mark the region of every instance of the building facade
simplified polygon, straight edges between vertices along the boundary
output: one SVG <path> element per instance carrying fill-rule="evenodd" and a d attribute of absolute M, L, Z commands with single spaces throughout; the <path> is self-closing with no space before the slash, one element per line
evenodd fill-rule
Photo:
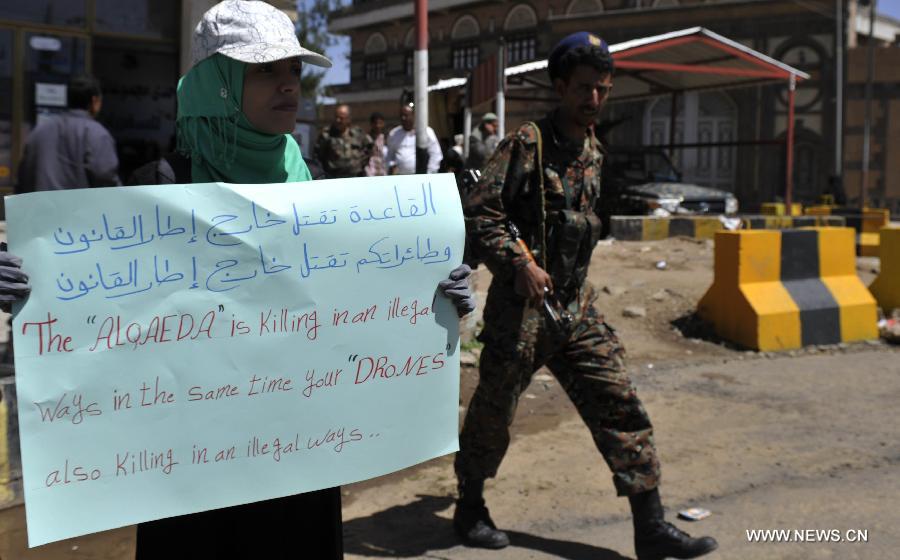
<path fill-rule="evenodd" d="M 890 209 L 894 216 L 900 215 L 900 160 L 897 156 L 900 152 L 900 45 L 880 46 L 874 52 L 874 79 L 872 89 L 869 172 L 866 202 L 868 206 Z M 849 203 L 856 205 L 860 199 L 863 179 L 863 137 L 865 129 L 865 93 L 867 61 L 867 48 L 860 46 L 849 50 L 844 160 L 844 187 Z"/>
<path fill-rule="evenodd" d="M 66 104 L 65 84 L 72 75 L 89 72 L 99 78 L 103 86 L 104 104 L 99 120 L 113 132 L 117 141 L 122 169 L 126 170 L 161 153 L 170 143 L 174 133 L 175 85 L 178 79 L 181 7 L 179 0 L 31 0 L 27 1 L 1 0 L 0 5 L 0 189 L 8 194 L 15 180 L 15 169 L 28 133 L 44 115 L 64 108 Z"/>
<path fill-rule="evenodd" d="M 546 57 L 553 44 L 568 33 L 589 29 L 605 38 L 611 44 L 700 25 L 810 74 L 812 78 L 799 84 L 797 94 L 794 200 L 810 203 L 832 190 L 833 177 L 840 172 L 841 152 L 836 142 L 840 129 L 837 113 L 837 62 L 847 50 L 836 51 L 841 22 L 857 20 L 855 2 L 837 4 L 835 0 L 548 0 L 539 3 L 524 0 L 431 0 L 429 7 L 429 82 L 462 76 L 497 51 L 500 37 L 505 40 L 508 66 Z M 623 146 L 666 145 L 671 137 L 678 146 L 702 144 L 706 147 L 670 147 L 670 153 L 687 180 L 736 192 L 745 210 L 782 197 L 785 182 L 787 103 L 787 85 L 779 84 L 683 94 L 677 97 L 675 130 L 671 132 L 673 105 L 669 97 L 611 104 L 606 118 L 622 122 L 609 133 L 608 142 Z M 331 90 L 339 102 L 349 103 L 360 120 L 375 109 L 394 116 L 403 88 L 412 88 L 413 2 L 392 0 L 355 0 L 351 6 L 332 13 L 330 30 L 351 37 L 350 83 Z M 430 123 L 444 140 L 461 130 L 461 90 L 433 93 L 429 104 Z M 538 116 L 551 92 L 509 85 L 507 105 L 507 128 Z M 493 107 L 473 107 L 476 116 Z M 840 42 L 847 45 L 845 33 Z"/>
<path fill-rule="evenodd" d="M 137 167 L 162 155 L 174 147 L 176 101 L 175 90 L 178 79 L 190 66 L 190 35 L 203 13 L 217 2 L 210 0 L 0 0 L 0 194 L 10 194 L 16 178 L 16 170 L 27 134 L 43 116 L 66 106 L 65 84 L 71 76 L 87 72 L 99 78 L 103 91 L 103 108 L 98 118 L 111 132 L 117 143 L 121 177 L 125 178 Z M 294 0 L 272 0 L 272 4 L 296 18 Z"/>

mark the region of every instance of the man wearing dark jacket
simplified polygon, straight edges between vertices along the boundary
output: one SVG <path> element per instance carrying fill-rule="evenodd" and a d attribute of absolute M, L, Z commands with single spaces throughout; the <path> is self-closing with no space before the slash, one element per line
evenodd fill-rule
<path fill-rule="evenodd" d="M 482 170 L 487 161 L 492 155 L 496 148 L 500 140 L 497 132 L 498 128 L 498 118 L 496 114 L 489 112 L 484 115 L 478 128 L 471 133 L 470 138 L 469 154 L 466 164 L 468 168 L 473 169 Z"/>
<path fill-rule="evenodd" d="M 68 107 L 66 111 L 48 116 L 28 135 L 15 189 L 16 193 L 94 187 L 116 186 L 121 184 L 118 174 L 118 163 L 115 142 L 111 135 L 95 118 L 101 109 L 102 101 L 100 84 L 94 77 L 84 75 L 73 78 L 67 86 Z"/>

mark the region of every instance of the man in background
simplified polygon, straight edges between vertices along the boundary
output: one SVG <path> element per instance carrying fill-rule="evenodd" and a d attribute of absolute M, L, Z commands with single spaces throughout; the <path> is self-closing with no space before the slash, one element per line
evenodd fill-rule
<path fill-rule="evenodd" d="M 467 168 L 481 170 L 496 148 L 500 140 L 497 133 L 498 127 L 498 118 L 496 114 L 489 112 L 484 115 L 478 128 L 472 132 L 470 136 L 469 153 L 467 160 Z"/>
<path fill-rule="evenodd" d="M 368 161 L 371 147 L 366 134 L 358 127 L 351 126 L 351 112 L 348 105 L 339 105 L 335 110 L 335 117 L 331 127 L 322 130 L 316 144 L 314 152 L 317 160 L 322 166 L 327 178 L 359 177 L 364 175 L 364 168 Z"/>
<path fill-rule="evenodd" d="M 389 174 L 416 174 L 416 139 L 414 106 L 411 102 L 401 105 L 400 116 L 401 124 L 390 131 L 387 141 L 388 149 L 387 161 Z M 443 158 L 440 146 L 435 133 L 431 127 L 427 127 L 428 145 L 428 159 L 426 173 L 437 173 Z"/>
<path fill-rule="evenodd" d="M 449 172 L 454 174 L 459 182 L 465 167 L 463 155 L 463 150 L 464 138 L 463 134 L 457 134 L 453 136 L 454 144 L 445 154 L 440 167 L 440 172 Z"/>
<path fill-rule="evenodd" d="M 103 107 L 100 83 L 93 76 L 81 75 L 72 78 L 67 87 L 67 110 L 49 115 L 42 120 L 27 137 L 15 189 L 15 193 L 94 187 L 116 186 L 121 184 L 118 174 L 118 162 L 115 141 L 103 125 L 94 119 Z"/>
<path fill-rule="evenodd" d="M 370 117 L 370 129 L 368 140 L 371 146 L 371 153 L 367 164 L 365 170 L 367 176 L 382 176 L 387 174 L 386 164 L 387 152 L 386 140 L 384 132 L 385 126 L 385 120 L 383 115 L 378 112 L 373 112 Z"/>

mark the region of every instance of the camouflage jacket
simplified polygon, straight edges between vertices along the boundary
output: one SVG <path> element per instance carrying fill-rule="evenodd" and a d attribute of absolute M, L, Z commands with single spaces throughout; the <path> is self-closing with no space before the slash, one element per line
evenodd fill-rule
<path fill-rule="evenodd" d="M 593 210 L 600 193 L 600 173 L 604 152 L 599 140 L 589 131 L 580 145 L 567 141 L 554 128 L 551 114 L 537 122 L 543 146 L 541 157 L 543 181 L 543 201 L 541 195 L 541 176 L 536 173 L 538 134 L 533 124 L 527 122 L 503 139 L 484 169 L 480 181 L 464 202 L 468 241 L 474 254 L 485 262 L 496 276 L 511 280 L 516 269 L 528 263 L 528 256 L 511 235 L 509 222 L 514 223 L 539 265 L 550 273 L 555 286 L 564 290 L 575 290 L 583 283 L 592 249 L 600 235 L 600 221 Z"/>
<path fill-rule="evenodd" d="M 328 178 L 353 177 L 364 175 L 364 169 L 371 155 L 372 143 L 367 134 L 357 127 L 349 127 L 343 134 L 339 134 L 332 126 L 321 131 L 315 147 L 315 156 L 322 166 Z"/>

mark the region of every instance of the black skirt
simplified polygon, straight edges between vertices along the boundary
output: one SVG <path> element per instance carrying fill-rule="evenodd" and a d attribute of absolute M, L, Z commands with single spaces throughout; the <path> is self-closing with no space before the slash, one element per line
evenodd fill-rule
<path fill-rule="evenodd" d="M 182 558 L 208 558 L 213 559 L 252 558 L 307 560 L 339 560 L 343 558 L 341 503 L 340 487 L 335 487 L 314 492 L 143 523 L 137 525 L 137 545 L 136 560 L 150 560 Z"/>

